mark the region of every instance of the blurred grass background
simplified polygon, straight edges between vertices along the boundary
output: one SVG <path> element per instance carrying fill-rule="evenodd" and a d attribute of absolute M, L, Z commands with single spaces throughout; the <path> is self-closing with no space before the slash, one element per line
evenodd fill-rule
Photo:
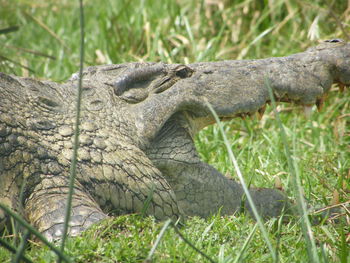
<path fill-rule="evenodd" d="M 162 61 L 168 63 L 186 63 L 230 59 L 251 59 L 286 55 L 302 51 L 324 39 L 341 38 L 350 41 L 350 1 L 342 0 L 239 0 L 235 1 L 221 0 L 161 0 L 106 0 L 96 1 L 86 0 L 85 4 L 85 66 L 132 61 Z M 79 69 L 79 30 L 78 1 L 64 0 L 0 0 L 0 29 L 17 26 L 19 30 L 0 35 L 0 72 L 63 82 Z M 334 86 L 321 113 L 313 112 L 309 120 L 301 115 L 302 110 L 295 106 L 280 104 L 279 109 L 302 180 L 305 194 L 312 204 L 325 205 L 330 204 L 334 190 L 340 193 L 340 202 L 349 200 L 350 160 L 350 131 L 349 90 L 339 94 Z M 231 140 L 231 145 L 247 181 L 259 187 L 273 187 L 276 178 L 281 181 L 285 190 L 290 194 L 288 169 L 274 114 L 268 109 L 262 120 L 252 119 L 235 119 L 225 125 L 225 129 Z M 162 224 L 136 216 L 127 216 L 110 220 L 88 231 L 83 237 L 70 240 L 67 251 L 79 262 L 143 262 Z M 186 236 L 218 262 L 233 262 L 254 225 L 254 221 L 243 215 L 222 218 L 218 215 L 206 220 L 196 218 L 188 221 L 187 226 L 182 230 Z M 321 258 L 325 262 L 350 262 L 349 249 L 349 223 L 313 227 Z M 282 232 L 276 230 L 276 222 L 271 221 L 266 223 L 271 239 L 278 250 L 280 262 L 306 262 L 306 248 L 298 226 L 295 222 L 283 226 Z M 205 128 L 196 138 L 196 145 L 203 159 L 221 171 L 235 176 L 217 127 Z M 155 262 L 203 262 L 201 256 L 195 253 L 170 230 L 165 236 L 155 256 Z M 249 253 L 244 254 L 242 262 L 270 262 L 271 258 L 258 230 L 247 248 Z M 37 262 L 49 262 L 54 260 L 53 253 L 44 248 L 38 248 L 33 244 L 29 254 Z M 10 255 L 0 248 L 0 262 L 10 262 Z"/>
<path fill-rule="evenodd" d="M 170 63 L 185 63 L 198 61 L 259 58 L 269 56 L 279 56 L 300 51 L 314 44 L 315 40 L 339 37 L 349 39 L 348 26 L 350 14 L 347 1 L 343 0 L 332 1 L 264 0 L 255 1 L 249 0 L 243 1 L 211 0 L 193 1 L 179 0 L 175 1 L 135 0 L 102 0 L 97 3 L 93 1 L 85 1 L 86 29 L 86 64 L 121 63 L 127 61 L 162 61 Z M 79 58 L 79 23 L 77 2 L 69 0 L 34 1 L 18 0 L 13 1 L 1 0 L 0 18 L 0 28 L 11 26 L 19 26 L 19 31 L 1 36 L 2 50 L 0 54 L 29 66 L 34 71 L 36 76 L 59 80 L 64 79 L 77 70 Z M 46 59 L 40 56 L 27 53 L 17 48 L 24 48 L 54 56 L 56 60 Z M 21 74 L 17 67 L 12 67 L 5 61 L 2 65 L 2 70 L 9 73 L 12 69 L 16 74 Z"/>

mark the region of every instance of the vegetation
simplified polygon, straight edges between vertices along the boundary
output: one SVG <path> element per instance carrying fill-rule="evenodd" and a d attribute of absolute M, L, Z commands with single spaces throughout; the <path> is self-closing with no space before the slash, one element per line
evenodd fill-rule
<path fill-rule="evenodd" d="M 200 1 L 172 0 L 121 0 L 117 1 L 105 0 L 98 1 L 85 0 L 85 66 L 90 65 L 131 61 L 163 61 L 169 63 L 186 63 L 198 61 L 259 58 L 285 55 L 301 51 L 316 44 L 319 39 L 340 38 L 350 40 L 350 2 L 343 0 L 263 0 L 259 1 L 245 0 L 204 0 Z M 58 0 L 12 1 L 0 0 L 0 30 L 17 25 L 18 31 L 0 33 L 0 71 L 18 75 L 62 81 L 79 70 L 79 1 Z M 291 154 L 301 178 L 304 194 L 312 205 L 323 206 L 330 204 L 334 192 L 339 193 L 340 203 L 350 199 L 350 110 L 349 89 L 340 94 L 334 86 L 321 112 L 313 111 L 310 117 L 306 118 L 301 114 L 302 109 L 295 105 L 281 104 L 277 107 L 287 136 Z M 281 181 L 285 191 L 292 197 L 291 179 L 276 117 L 271 106 L 262 119 L 235 119 L 225 124 L 224 128 L 246 181 L 258 187 L 273 187 L 276 180 Z M 129 215 L 109 219 L 88 230 L 80 237 L 67 239 L 66 253 L 76 262 L 141 262 L 145 260 L 164 224 L 138 215 Z M 185 226 L 180 229 L 182 235 L 216 262 L 272 262 L 272 258 L 260 230 L 256 228 L 254 220 L 245 214 L 221 217 L 219 213 L 207 219 L 192 218 L 188 220 Z M 311 227 L 320 262 L 350 262 L 350 225 L 345 218 L 338 224 L 325 224 Z M 271 220 L 265 223 L 269 238 L 277 253 L 277 260 L 281 262 L 308 262 L 307 246 L 298 221 L 282 224 L 277 220 Z M 196 145 L 204 161 L 210 163 L 223 173 L 237 178 L 218 127 L 212 126 L 199 133 L 196 139 Z M 168 227 L 153 256 L 154 262 L 206 262 L 205 258 L 194 250 L 175 232 L 174 228 Z M 56 260 L 55 254 L 49 249 L 32 241 L 25 254 L 35 262 L 51 262 Z M 0 262 L 11 262 L 11 253 L 0 247 Z M 1 238 L 15 244 L 14 240 L 6 234 Z"/>

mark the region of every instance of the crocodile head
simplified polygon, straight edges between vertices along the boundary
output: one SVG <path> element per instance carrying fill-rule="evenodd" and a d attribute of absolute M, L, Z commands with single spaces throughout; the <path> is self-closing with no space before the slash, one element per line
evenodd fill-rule
<path fill-rule="evenodd" d="M 240 116 L 250 115 L 256 112 L 263 113 L 265 106 L 270 100 L 268 89 L 268 85 L 272 88 L 276 101 L 289 102 L 308 106 L 316 104 L 320 108 L 324 95 L 334 83 L 338 83 L 341 88 L 350 84 L 350 44 L 340 40 L 335 40 L 328 40 L 315 47 L 304 52 L 285 57 L 250 60 L 211 62 L 204 62 L 186 65 L 144 64 L 140 66 L 139 73 L 126 73 L 118 77 L 114 84 L 115 94 L 129 103 L 135 115 L 135 124 L 139 138 L 142 138 L 142 143 L 146 144 L 155 136 L 170 117 L 179 112 L 186 116 L 194 132 L 215 121 L 207 107 L 207 102 L 209 102 L 221 119 L 225 120 Z M 125 87 L 128 83 L 127 95 Z"/>
<path fill-rule="evenodd" d="M 320 53 L 323 57 L 323 60 L 327 61 L 329 64 L 333 65 L 333 73 L 332 71 L 334 82 L 340 84 L 338 85 L 342 88 L 347 85 L 350 85 L 350 49 L 349 45 L 344 40 L 340 39 L 331 39 L 325 41 L 321 43 L 315 47 L 307 49 L 310 52 L 316 54 Z M 324 50 L 332 50 L 332 52 L 324 52 Z"/>

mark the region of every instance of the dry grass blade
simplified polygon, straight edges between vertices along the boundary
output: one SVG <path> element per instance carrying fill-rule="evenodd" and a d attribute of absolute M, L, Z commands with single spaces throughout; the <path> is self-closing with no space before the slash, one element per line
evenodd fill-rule
<path fill-rule="evenodd" d="M 24 14 L 28 17 L 32 19 L 34 21 L 41 27 L 45 30 L 59 42 L 62 46 L 68 50 L 69 50 L 69 48 L 59 36 L 44 23 L 38 19 L 24 11 Z"/>
<path fill-rule="evenodd" d="M 8 48 L 17 50 L 21 52 L 28 53 L 35 55 L 36 55 L 48 58 L 54 60 L 56 60 L 56 57 L 46 54 L 42 52 L 37 51 L 25 48 L 12 46 L 10 45 L 5 45 L 4 48 Z"/>
<path fill-rule="evenodd" d="M 335 1 L 333 1 L 333 2 L 330 6 L 328 10 L 329 13 L 336 22 L 339 27 L 344 35 L 347 41 L 349 41 L 350 39 L 350 34 L 349 36 L 348 31 L 344 26 L 342 22 L 339 18 L 337 14 L 336 15 L 332 9 L 334 7 Z M 347 9 L 344 13 L 345 17 L 346 15 Z M 348 8 L 350 8 L 350 4 L 349 2 Z"/>
<path fill-rule="evenodd" d="M 13 60 L 7 57 L 0 55 L 0 62 L 3 61 L 7 61 L 12 63 L 15 64 L 15 65 L 25 69 L 31 72 L 31 73 L 35 73 L 36 72 L 32 69 L 28 67 L 27 66 Z"/>
<path fill-rule="evenodd" d="M 347 205 L 350 205 L 350 200 L 345 202 L 344 202 L 330 205 L 314 211 L 313 214 L 318 214 L 333 208 L 340 207 L 344 208 L 347 213 L 349 213 L 350 216 L 350 214 L 348 210 Z"/>
<path fill-rule="evenodd" d="M 321 16 L 317 15 L 313 21 L 309 29 L 308 34 L 308 38 L 313 41 L 317 39 L 319 39 L 320 35 L 319 24 L 318 26 L 319 21 L 319 17 Z"/>

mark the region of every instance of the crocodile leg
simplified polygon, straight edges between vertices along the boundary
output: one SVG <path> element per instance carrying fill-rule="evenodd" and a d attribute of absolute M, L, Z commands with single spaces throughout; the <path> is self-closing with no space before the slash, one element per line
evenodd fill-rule
<path fill-rule="evenodd" d="M 29 222 L 35 226 L 50 241 L 61 238 L 64 226 L 64 222 L 68 190 L 68 178 L 64 176 L 41 175 L 42 180 L 35 188 L 25 202 L 26 212 L 26 216 Z M 96 202 L 85 192 L 80 184 L 76 182 L 73 196 L 69 235 L 75 236 L 93 224 L 107 217 L 107 215 L 103 213 Z"/>
<path fill-rule="evenodd" d="M 220 211 L 222 215 L 233 214 L 242 210 L 243 206 L 248 212 L 252 214 L 248 201 L 244 201 L 242 186 L 233 180 L 229 179 L 224 176 L 213 167 L 205 163 L 201 162 L 194 165 L 182 164 L 180 169 L 178 163 L 174 162 L 173 164 L 178 169 L 167 170 L 166 178 L 173 178 L 173 183 L 169 179 L 170 184 L 172 185 L 180 207 L 184 210 L 185 214 L 192 216 L 196 216 L 207 217 Z M 289 205 L 287 197 L 282 194 L 279 190 L 266 188 L 261 189 L 257 188 L 251 188 L 250 193 L 257 208 L 259 214 L 264 218 L 279 217 Z"/>
<path fill-rule="evenodd" d="M 19 201 L 19 189 L 18 185 L 15 179 L 14 181 L 12 177 L 5 175 L 9 174 L 7 172 L 2 170 L 1 167 L 2 164 L 0 160 L 0 172 L 3 179 L 0 180 L 0 189 L 3 189 L 0 193 L 0 203 L 4 204 L 5 205 L 12 210 L 19 212 L 20 208 L 18 207 Z M 5 227 L 6 226 L 10 227 L 9 222 L 10 224 L 9 218 L 5 213 L 4 211 L 0 209 L 0 233 Z"/>
<path fill-rule="evenodd" d="M 244 192 L 242 186 L 238 183 L 224 176 L 213 167 L 199 160 L 192 137 L 181 121 L 170 120 L 164 127 L 147 151 L 147 153 L 169 183 L 174 191 L 179 205 L 186 215 L 206 217 L 219 211 L 223 214 L 232 214 L 240 210 L 243 204 L 246 209 L 251 213 L 250 207 L 247 201 L 244 202 Z M 283 193 L 276 189 L 261 188 L 251 188 L 250 192 L 260 215 L 266 218 L 275 217 L 280 215 L 285 207 L 289 205 L 288 199 Z"/>

